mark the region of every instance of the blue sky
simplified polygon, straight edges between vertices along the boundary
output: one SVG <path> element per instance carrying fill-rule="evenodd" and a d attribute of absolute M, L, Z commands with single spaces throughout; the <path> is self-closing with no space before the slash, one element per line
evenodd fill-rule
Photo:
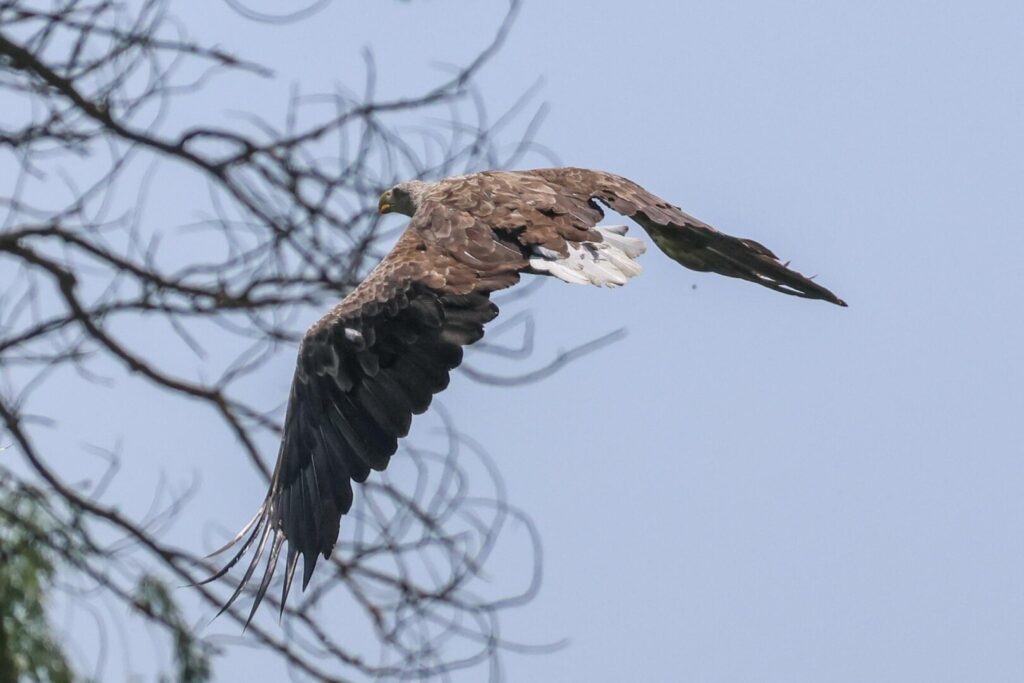
<path fill-rule="evenodd" d="M 1006 2 L 603 2 L 527 0 L 507 43 L 479 80 L 489 104 L 498 112 L 542 77 L 536 100 L 551 107 L 537 138 L 567 163 L 623 173 L 723 231 L 762 242 L 850 302 L 848 310 L 785 296 L 739 281 L 686 271 L 650 247 L 641 277 L 616 292 L 550 283 L 529 302 L 539 322 L 538 359 L 622 326 L 629 336 L 534 386 L 499 390 L 456 377 L 443 402 L 465 430 L 486 444 L 505 476 L 511 500 L 533 516 L 545 541 L 545 583 L 537 600 L 506 618 L 505 634 L 535 643 L 569 638 L 569 646 L 552 655 L 505 659 L 509 680 L 864 681 L 1020 681 L 1024 676 L 1024 427 L 1021 416 L 1024 213 L 1024 4 Z M 407 92 L 439 77 L 438 63 L 462 63 L 491 38 L 502 4 L 432 0 L 419 2 L 336 2 L 313 20 L 282 28 L 243 24 L 221 8 L 184 20 L 197 35 L 274 66 L 280 78 L 253 94 L 271 115 L 294 81 L 310 93 L 362 79 L 362 47 L 374 47 L 382 94 Z M 230 435 L 198 429 L 146 448 L 154 459 L 179 454 L 209 482 L 221 476 L 242 480 Z M 250 474 L 224 496 L 204 485 L 189 515 L 232 527 L 247 518 L 264 493 Z M 190 419 L 197 406 L 168 404 L 125 429 L 125 449 L 139 448 L 146 429 Z M 223 681 L 259 670 L 243 649 L 217 666 Z M 108 423 L 94 428 L 96 406 L 68 425 L 83 441 L 109 434 Z M 270 406 L 290 382 L 289 359 L 261 388 Z M 195 106 L 209 109 L 240 95 L 226 90 Z"/>
<path fill-rule="evenodd" d="M 758 239 L 848 299 L 849 310 L 777 295 L 746 283 L 687 272 L 652 249 L 644 259 L 645 274 L 620 291 L 547 286 L 534 301 L 544 341 L 553 349 L 624 324 L 628 339 L 514 395 L 457 382 L 445 401 L 467 424 L 481 424 L 517 502 L 535 515 L 546 542 L 546 581 L 540 599 L 521 613 L 521 632 L 572 639 L 570 647 L 553 656 L 509 662 L 510 679 L 592 680 L 792 681 L 1019 680 L 1024 676 L 1024 521 L 1021 401 L 1024 169 L 1023 7 L 1007 3 L 832 3 L 786 2 L 650 3 L 528 3 L 505 49 L 483 81 L 495 97 L 544 75 L 543 97 L 552 107 L 540 137 L 568 164 L 599 167 L 627 175 L 723 230 Z M 396 35 L 482 24 L 458 6 L 430 3 L 366 21 Z M 445 59 L 458 48 L 439 36 L 430 46 Z M 495 419 L 516 398 L 517 421 Z M 395 69 L 422 58 L 394 52 Z"/>

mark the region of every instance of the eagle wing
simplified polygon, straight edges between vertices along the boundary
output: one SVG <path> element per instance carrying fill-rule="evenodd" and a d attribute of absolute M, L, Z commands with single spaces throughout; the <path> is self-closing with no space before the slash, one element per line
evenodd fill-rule
<path fill-rule="evenodd" d="M 477 175 L 487 177 L 487 187 L 498 199 L 492 221 L 507 221 L 510 225 L 527 218 L 522 238 L 523 243 L 537 243 L 554 249 L 565 249 L 559 238 L 572 239 L 573 229 L 582 230 L 595 226 L 603 217 L 598 201 L 641 225 L 664 253 L 687 268 L 744 279 L 787 294 L 814 299 L 822 299 L 841 306 L 847 305 L 828 289 L 781 263 L 773 252 L 754 240 L 732 237 L 699 220 L 626 178 L 602 171 L 576 168 L 555 168 L 511 173 L 494 172 Z M 550 230 L 552 224 L 558 226 L 558 230 Z"/>
<path fill-rule="evenodd" d="M 248 619 L 252 619 L 272 580 L 282 550 L 287 540 L 286 570 L 281 601 L 282 610 L 301 556 L 303 560 L 303 589 L 308 583 L 320 554 L 329 559 L 339 534 L 340 517 L 349 511 L 353 498 L 351 481 L 364 482 L 372 470 L 384 470 L 397 448 L 398 440 L 408 433 L 413 415 L 425 412 L 433 396 L 447 387 L 450 372 L 461 363 L 464 347 L 482 338 L 484 325 L 499 313 L 488 297 L 491 292 L 515 284 L 528 263 L 515 243 L 502 240 L 489 226 L 467 213 L 431 203 L 421 207 L 393 249 L 356 289 L 304 334 L 288 402 L 279 454 L 267 495 L 254 518 L 224 550 L 246 539 L 227 565 L 207 581 L 221 577 L 255 545 L 255 552 L 241 581 L 222 611 L 234 602 L 251 579 L 265 552 L 268 560 Z"/>

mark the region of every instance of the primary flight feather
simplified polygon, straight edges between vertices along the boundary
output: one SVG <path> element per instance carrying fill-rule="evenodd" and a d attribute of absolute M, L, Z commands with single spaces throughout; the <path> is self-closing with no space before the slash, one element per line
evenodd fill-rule
<path fill-rule="evenodd" d="M 782 264 L 770 250 L 753 240 L 731 237 L 696 219 L 624 177 L 596 170 L 558 168 L 516 172 L 492 171 L 450 178 L 437 182 L 405 181 L 380 196 L 380 213 L 396 212 L 412 217 L 407 228 L 388 255 L 348 296 L 308 330 L 301 342 L 285 420 L 283 438 L 269 490 L 255 517 L 225 549 L 246 539 L 226 567 L 208 580 L 222 576 L 255 545 L 254 555 L 238 587 L 223 609 L 231 605 L 252 577 L 264 553 L 269 555 L 249 617 L 263 600 L 287 540 L 282 610 L 301 556 L 305 589 L 320 555 L 328 559 L 338 538 L 340 517 L 349 511 L 353 498 L 352 481 L 364 482 L 372 470 L 383 470 L 409 430 L 412 416 L 426 411 L 433 396 L 447 386 L 450 372 L 462 362 L 462 348 L 482 338 L 485 324 L 499 314 L 488 295 L 517 283 L 522 273 L 548 275 L 572 283 L 620 286 L 641 271 L 635 260 L 645 249 L 643 241 L 625 236 L 625 226 L 597 226 L 604 216 L 600 203 L 640 224 L 664 253 L 687 268 L 741 278 L 787 294 L 847 305 L 829 290 Z"/>

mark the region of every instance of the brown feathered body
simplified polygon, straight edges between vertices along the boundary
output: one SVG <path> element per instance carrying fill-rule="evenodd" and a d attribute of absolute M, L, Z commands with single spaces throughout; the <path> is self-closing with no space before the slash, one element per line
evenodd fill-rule
<path fill-rule="evenodd" d="M 644 249 L 639 240 L 624 237 L 625 228 L 598 226 L 604 215 L 599 203 L 638 222 L 667 255 L 688 268 L 745 279 L 785 293 L 846 306 L 836 295 L 784 265 L 760 243 L 723 234 L 622 176 L 588 169 L 562 168 L 515 172 L 485 172 L 428 183 L 414 182 L 396 186 L 382 196 L 382 211 L 393 207 L 413 217 L 392 250 L 360 285 L 309 330 L 301 343 L 278 459 L 267 496 L 254 518 L 229 546 L 246 539 L 229 564 L 210 580 L 221 576 L 255 545 L 254 556 L 227 608 L 244 589 L 265 551 L 269 557 L 249 618 L 263 598 L 287 541 L 286 569 L 281 601 L 282 609 L 301 555 L 304 559 L 303 588 L 309 580 L 319 556 L 329 557 L 338 538 L 340 519 L 353 503 L 352 481 L 364 482 L 372 470 L 383 470 L 410 427 L 412 416 L 426 411 L 434 395 L 447 387 L 450 372 L 462 362 L 462 348 L 482 338 L 484 325 L 499 313 L 488 295 L 517 283 L 522 273 L 546 274 L 570 281 L 618 287 L 640 271 L 634 260 Z"/>

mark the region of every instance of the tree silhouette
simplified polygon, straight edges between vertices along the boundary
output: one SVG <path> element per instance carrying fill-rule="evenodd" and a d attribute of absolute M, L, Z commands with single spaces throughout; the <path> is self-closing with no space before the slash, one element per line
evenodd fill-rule
<path fill-rule="evenodd" d="M 426 678 L 477 665 L 498 676 L 500 652 L 520 647 L 502 638 L 499 625 L 504 610 L 531 600 L 540 578 L 539 542 L 528 518 L 509 503 L 487 452 L 457 429 L 443 408 L 436 411 L 445 423 L 443 446 L 404 448 L 401 466 L 362 485 L 331 565 L 300 599 L 284 609 L 280 625 L 258 618 L 242 636 L 205 636 L 204 627 L 234 587 L 231 580 L 181 591 L 217 568 L 202 555 L 229 534 L 221 527 L 183 549 L 166 540 L 166 531 L 192 500 L 196 486 L 167 485 L 146 515 L 129 514 L 110 492 L 122 462 L 142 455 L 117 447 L 118 426 L 108 426 L 112 446 L 78 446 L 74 476 L 61 470 L 68 454 L 49 437 L 60 423 L 49 389 L 139 382 L 153 396 L 203 407 L 234 440 L 239 463 L 268 477 L 284 405 L 264 406 L 253 394 L 253 381 L 276 357 L 291 355 L 306 323 L 347 293 L 378 259 L 394 236 L 381 229 L 375 205 L 380 191 L 397 181 L 513 165 L 527 154 L 545 152 L 531 141 L 538 116 L 524 118 L 522 102 L 490 124 L 474 79 L 505 38 L 518 5 L 514 0 L 489 45 L 468 63 L 417 93 L 394 99 L 377 98 L 374 61 L 367 56 L 365 80 L 356 89 L 292 95 L 280 120 L 245 101 L 230 123 L 190 106 L 195 95 L 236 79 L 273 79 L 273 67 L 190 37 L 165 0 L 124 4 L 110 0 L 4 0 L 0 2 L 0 151 L 0 384 L 1 452 L 0 673 L 53 681 L 71 673 L 58 643 L 74 644 L 41 631 L 33 646 L 12 642 L 13 611 L 29 596 L 10 582 L 35 580 L 40 592 L 31 606 L 37 625 L 44 624 L 47 591 L 67 609 L 86 610 L 104 634 L 129 613 L 142 617 L 170 651 L 179 681 L 209 679 L 212 657 L 227 648 L 256 645 L 284 661 L 298 678 L 328 681 L 367 677 Z M 519 589 L 499 595 L 482 580 L 495 546 L 512 517 L 523 521 L 533 562 Z M 206 212 L 200 221 L 167 227 L 147 219 L 153 198 L 169 190 L 153 181 L 167 169 L 207 188 L 206 196 L 188 196 Z M 520 345 L 481 344 L 476 356 L 531 357 L 533 325 L 524 312 L 491 332 L 521 333 Z M 478 381 L 503 384 L 537 380 L 574 356 L 572 351 L 539 368 L 504 377 L 471 364 L 467 372 Z M 317 2 L 289 16 L 269 17 L 231 0 L 238 22 L 308 21 L 325 3 Z M 372 647 L 360 649 L 325 621 L 333 611 L 374 636 Z M 34 646 L 53 655 L 43 665 L 27 663 L 23 654 Z M 165 331 L 161 345 L 138 342 L 142 329 Z M 225 612 L 240 633 L 246 614 L 243 604 Z M 170 346 L 193 353 L 185 365 L 167 360 Z M 103 657 L 93 664 L 77 656 L 75 668 L 93 667 L 103 679 Z M 214 346 L 238 351 L 226 360 L 207 351 Z M 514 123 L 520 131 L 508 145 L 501 142 Z M 395 126 L 414 117 L 422 123 L 414 130 Z"/>

